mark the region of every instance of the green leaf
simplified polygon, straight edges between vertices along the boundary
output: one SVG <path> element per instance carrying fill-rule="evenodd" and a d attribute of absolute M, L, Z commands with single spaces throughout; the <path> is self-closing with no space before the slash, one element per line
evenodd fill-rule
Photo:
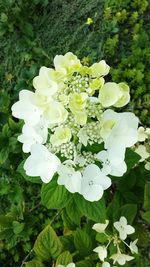
<path fill-rule="evenodd" d="M 22 232 L 24 228 L 25 224 L 26 223 L 21 223 L 17 221 L 13 221 L 12 225 L 13 227 L 13 232 L 16 234 L 18 234 Z"/>
<path fill-rule="evenodd" d="M 127 165 L 128 171 L 133 167 L 134 167 L 136 163 L 138 163 L 141 157 L 135 152 L 131 149 L 129 148 L 127 148 L 126 151 L 125 157 L 125 161 Z"/>
<path fill-rule="evenodd" d="M 64 208 L 67 204 L 71 198 L 72 196 L 66 189 L 64 186 L 61 186 L 57 184 L 57 180 L 55 176 L 49 184 L 44 184 L 42 185 L 41 196 L 42 204 L 48 208 L 49 209 L 57 209 Z"/>
<path fill-rule="evenodd" d="M 142 214 L 142 217 L 145 221 L 150 222 L 150 210 Z"/>
<path fill-rule="evenodd" d="M 120 193 L 116 192 L 112 200 L 108 206 L 107 209 L 107 215 L 110 220 L 114 222 L 115 221 L 119 219 L 120 213 L 120 207 L 122 203 L 121 202 L 121 198 Z"/>
<path fill-rule="evenodd" d="M 25 263 L 25 266 L 28 267 L 45 267 L 45 266 L 41 261 L 34 259 L 33 260 Z"/>
<path fill-rule="evenodd" d="M 72 257 L 69 251 L 66 251 L 61 254 L 59 256 L 56 262 L 56 266 L 60 264 L 61 265 L 67 266 L 69 263 L 73 262 Z"/>
<path fill-rule="evenodd" d="M 79 225 L 80 223 L 80 219 L 82 214 L 81 213 L 74 199 L 71 199 L 67 206 L 66 205 L 66 210 L 67 214 L 72 221 L 76 224 Z"/>
<path fill-rule="evenodd" d="M 85 256 L 87 256 L 91 254 L 93 246 L 92 248 L 92 242 L 90 237 L 84 230 L 78 229 L 77 230 L 75 233 L 74 238 L 74 243 L 76 248 L 80 255 Z"/>
<path fill-rule="evenodd" d="M 150 210 L 150 182 L 148 182 L 145 184 L 144 195 L 144 208 L 147 212 L 148 211 Z"/>
<path fill-rule="evenodd" d="M 13 216 L 7 215 L 0 215 L 0 226 L 4 228 L 6 228 L 10 227 L 13 220 L 14 220 Z"/>
<path fill-rule="evenodd" d="M 85 261 L 81 261 L 76 263 L 76 267 L 95 267 L 95 265 L 89 260 L 83 260 Z"/>
<path fill-rule="evenodd" d="M 74 199 L 77 205 L 77 206 L 82 214 L 84 214 L 88 218 L 96 222 L 104 222 L 106 218 L 106 210 L 105 203 L 103 198 L 98 201 L 92 202 L 90 202 L 86 200 L 81 196 L 79 194 L 75 194 Z"/>
<path fill-rule="evenodd" d="M 76 224 L 72 221 L 74 220 L 71 220 L 67 213 L 65 209 L 64 209 L 62 213 L 62 217 L 64 226 L 64 228 L 67 228 L 71 230 L 75 230 L 76 228 Z"/>
<path fill-rule="evenodd" d="M 60 240 L 63 245 L 63 247 L 65 250 L 69 250 L 72 254 L 75 250 L 74 242 L 74 238 L 72 234 L 68 235 L 62 236 L 60 236 Z"/>
<path fill-rule="evenodd" d="M 137 205 L 135 204 L 127 204 L 121 207 L 121 216 L 124 216 L 127 220 L 129 224 L 132 224 L 135 217 L 137 213 Z"/>
<path fill-rule="evenodd" d="M 27 176 L 23 167 L 23 166 L 25 162 L 25 160 L 23 160 L 19 165 L 17 169 L 17 172 L 21 174 L 26 181 L 29 181 L 33 183 L 41 183 L 41 181 L 40 177 L 33 177 Z"/>
<path fill-rule="evenodd" d="M 34 246 L 34 250 L 37 256 L 41 258 L 43 260 L 49 260 L 51 257 L 55 259 L 59 256 L 62 251 L 62 244 L 59 239 L 52 227 L 49 224 L 38 236 L 35 242 Z"/>
<path fill-rule="evenodd" d="M 7 147 L 5 147 L 1 149 L 0 154 L 0 164 L 3 164 L 7 159 L 9 155 L 9 148 Z"/>

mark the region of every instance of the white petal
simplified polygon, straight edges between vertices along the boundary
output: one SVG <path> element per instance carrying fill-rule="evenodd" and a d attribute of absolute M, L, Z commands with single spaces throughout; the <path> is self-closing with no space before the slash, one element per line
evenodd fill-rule
<path fill-rule="evenodd" d="M 81 193 L 85 199 L 92 202 L 94 201 L 98 201 L 100 198 L 101 200 L 101 198 L 103 194 L 103 189 L 101 185 L 95 185 L 88 187 L 90 186 L 84 186 L 84 184 L 83 184 L 81 189 Z"/>

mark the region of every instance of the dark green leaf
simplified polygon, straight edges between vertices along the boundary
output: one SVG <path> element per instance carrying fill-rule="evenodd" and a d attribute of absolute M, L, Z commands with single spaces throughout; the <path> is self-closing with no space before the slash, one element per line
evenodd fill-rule
<path fill-rule="evenodd" d="M 74 239 L 74 243 L 76 248 L 80 255 L 85 256 L 87 256 L 91 254 L 92 250 L 92 242 L 90 237 L 87 233 L 86 231 L 79 229 L 77 229 L 76 233 L 75 231 Z"/>
<path fill-rule="evenodd" d="M 75 194 L 74 199 L 77 205 L 77 206 L 82 214 L 84 214 L 88 218 L 96 222 L 104 222 L 106 218 L 106 209 L 104 199 L 100 199 L 99 201 L 91 202 L 90 202 L 86 200 L 81 196 L 79 194 Z"/>
<path fill-rule="evenodd" d="M 121 216 L 124 216 L 127 220 L 129 224 L 132 224 L 135 217 L 137 213 L 137 205 L 135 204 L 127 204 L 121 207 Z"/>
<path fill-rule="evenodd" d="M 57 184 L 57 180 L 54 176 L 51 182 L 47 184 L 43 184 L 42 186 L 41 195 L 42 204 L 48 208 L 49 209 L 59 209 L 65 207 L 71 198 L 72 196 L 66 189 L 64 186 L 61 186 Z"/>
<path fill-rule="evenodd" d="M 72 221 L 76 224 L 79 225 L 81 216 L 81 213 L 74 199 L 72 198 L 66 207 L 66 210 L 67 214 Z"/>
<path fill-rule="evenodd" d="M 144 208 L 147 212 L 148 211 L 150 210 L 150 182 L 148 182 L 145 184 L 144 197 Z"/>

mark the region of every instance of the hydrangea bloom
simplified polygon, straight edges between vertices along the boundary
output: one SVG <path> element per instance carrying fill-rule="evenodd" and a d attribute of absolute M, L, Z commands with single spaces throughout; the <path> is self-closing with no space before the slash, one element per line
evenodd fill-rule
<path fill-rule="evenodd" d="M 128 237 L 126 236 L 129 235 L 135 232 L 135 230 L 132 226 L 127 224 L 127 220 L 126 218 L 122 216 L 119 221 L 115 222 L 114 225 L 114 226 L 119 233 L 120 239 L 124 240 Z"/>
<path fill-rule="evenodd" d="M 24 165 L 27 175 L 34 176 L 40 176 L 43 182 L 49 182 L 56 171 L 58 175 L 58 184 L 63 185 L 72 193 L 79 192 L 87 201 L 98 201 L 103 195 L 104 191 L 111 186 L 111 181 L 108 175 L 121 176 L 126 172 L 125 154 L 126 148 L 131 147 L 138 141 L 138 126 L 139 120 L 133 113 L 129 112 L 120 113 L 112 110 L 111 107 L 119 108 L 124 106 L 130 101 L 129 87 L 126 83 L 105 82 L 105 77 L 109 72 L 110 68 L 104 59 L 88 67 L 81 64 L 80 60 L 73 53 L 69 52 L 64 55 L 57 55 L 54 59 L 54 69 L 43 66 L 40 68 L 39 73 L 33 80 L 33 85 L 35 92 L 26 90 L 22 90 L 19 95 L 19 101 L 12 106 L 12 113 L 14 117 L 24 120 L 25 124 L 22 130 L 22 134 L 17 139 L 23 143 L 23 151 L 32 153 L 27 159 Z M 89 147 L 95 145 L 103 144 L 105 151 L 100 150 L 97 157 Z M 74 163 L 71 165 L 66 164 L 66 160 L 70 160 Z M 102 168 L 99 167 L 101 163 Z"/>

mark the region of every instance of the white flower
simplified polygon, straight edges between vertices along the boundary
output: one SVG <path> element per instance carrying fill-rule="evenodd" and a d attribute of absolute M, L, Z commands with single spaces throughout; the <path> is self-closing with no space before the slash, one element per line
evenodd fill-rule
<path fill-rule="evenodd" d="M 68 112 L 60 102 L 52 101 L 51 101 L 44 114 L 46 119 L 48 120 L 50 124 L 57 124 L 62 123 L 67 119 L 68 113 Z"/>
<path fill-rule="evenodd" d="M 38 176 L 40 176 L 43 182 L 46 183 L 50 182 L 54 174 L 57 170 L 58 166 L 60 165 L 60 161 L 57 156 L 56 156 L 50 152 L 48 150 L 44 145 L 38 144 L 34 144 L 31 148 L 31 154 L 27 159 L 25 162 L 24 167 L 25 170 L 27 175 L 35 177 Z"/>
<path fill-rule="evenodd" d="M 139 127 L 138 130 L 138 141 L 140 142 L 144 142 L 148 137 L 149 139 L 150 132 L 150 128 L 143 129 L 145 128 L 143 127 Z"/>
<path fill-rule="evenodd" d="M 145 165 L 145 169 L 149 171 L 150 169 L 150 162 L 147 162 Z"/>
<path fill-rule="evenodd" d="M 107 262 L 103 262 L 102 265 L 102 267 L 111 267 L 109 263 Z"/>
<path fill-rule="evenodd" d="M 64 143 L 66 143 L 70 141 L 71 137 L 71 130 L 69 128 L 60 126 L 61 127 L 57 127 L 55 130 L 54 134 L 51 136 L 50 141 L 53 146 L 58 146 Z"/>
<path fill-rule="evenodd" d="M 120 83 L 118 84 L 120 89 L 120 90 L 122 94 L 122 95 L 118 101 L 114 104 L 114 106 L 120 108 L 118 107 L 122 107 L 129 103 L 130 99 L 130 90 L 128 85 L 124 83 Z"/>
<path fill-rule="evenodd" d="M 102 170 L 106 175 L 108 174 L 119 177 L 123 175 L 127 170 L 127 167 L 125 162 L 119 157 L 114 154 L 112 158 L 112 155 L 108 153 L 110 152 L 108 151 L 103 151 L 105 150 L 101 151 L 96 155 L 97 159 L 99 159 L 102 163 L 103 167 Z"/>
<path fill-rule="evenodd" d="M 74 263 L 70 263 L 66 266 L 62 265 L 58 265 L 57 267 L 75 267 L 75 264 Z"/>
<path fill-rule="evenodd" d="M 13 104 L 12 108 L 12 115 L 17 118 L 22 119 L 26 122 L 25 123 L 32 125 L 36 125 L 38 123 L 43 112 L 40 108 L 35 105 L 34 104 L 32 100 L 34 96 L 34 93 L 27 90 L 21 90 L 19 94 L 19 101 Z"/>
<path fill-rule="evenodd" d="M 78 60 L 77 56 L 70 52 L 66 53 L 63 57 L 63 55 L 56 55 L 54 59 L 54 64 L 56 71 L 62 72 L 66 71 L 66 74 L 69 74 L 74 72 L 75 71 L 79 71 L 79 70 L 81 67 L 82 66 L 79 59 Z"/>
<path fill-rule="evenodd" d="M 72 193 L 79 192 L 80 192 L 81 188 L 81 173 L 79 171 L 75 171 L 73 167 L 74 166 L 65 165 L 61 164 L 58 169 L 57 171 L 59 176 L 58 175 L 58 179 L 57 183 L 60 185 L 64 185 L 68 191 Z"/>
<path fill-rule="evenodd" d="M 32 145 L 35 144 L 40 143 L 38 144 L 43 144 L 45 143 L 47 139 L 48 131 L 47 126 L 43 123 L 41 122 L 34 126 L 33 126 L 26 124 L 23 127 L 22 131 L 22 135 L 18 136 L 18 140 L 22 143 L 23 143 L 23 152 L 27 153 L 30 152 L 31 148 Z"/>
<path fill-rule="evenodd" d="M 105 60 L 101 60 L 100 62 L 96 63 L 93 64 L 90 68 L 90 73 L 92 76 L 93 77 L 98 77 L 107 75 L 109 73 L 110 67 L 106 64 Z"/>
<path fill-rule="evenodd" d="M 136 239 L 136 240 L 132 242 L 133 241 L 131 241 L 129 246 L 132 253 L 134 253 L 138 254 L 138 248 L 136 244 L 137 244 L 138 239 Z"/>
<path fill-rule="evenodd" d="M 139 156 L 140 154 L 141 160 L 140 158 L 139 162 L 142 162 L 146 159 L 150 157 L 150 153 L 148 152 L 147 151 L 145 145 L 139 145 L 135 150 L 135 151 Z"/>
<path fill-rule="evenodd" d="M 123 265 L 127 262 L 125 261 L 129 261 L 133 259 L 134 259 L 134 257 L 124 254 L 123 254 L 119 252 L 117 253 L 112 255 L 110 258 L 114 260 L 113 264 L 114 263 L 118 262 L 118 264 Z"/>
<path fill-rule="evenodd" d="M 81 128 L 78 133 L 77 135 L 79 139 L 79 142 L 85 146 L 87 146 L 89 137 L 88 136 L 86 130 L 83 128 Z"/>
<path fill-rule="evenodd" d="M 93 251 L 97 253 L 98 253 L 98 257 L 99 257 L 101 261 L 105 261 L 104 260 L 107 256 L 107 250 L 105 246 L 99 246 L 97 247 L 93 250 Z"/>
<path fill-rule="evenodd" d="M 103 107 L 109 107 L 114 105 L 122 96 L 122 91 L 120 89 L 119 85 L 113 82 L 108 82 L 107 84 L 106 82 L 100 90 L 99 95 L 99 100 Z"/>
<path fill-rule="evenodd" d="M 97 223 L 93 225 L 92 229 L 98 232 L 99 233 L 104 233 L 106 228 L 107 228 L 108 224 L 109 224 L 109 220 L 106 220 L 105 223 Z"/>
<path fill-rule="evenodd" d="M 111 179 L 108 177 L 100 170 L 98 166 L 94 164 L 89 164 L 85 169 L 83 173 L 82 183 L 81 188 L 81 193 L 86 200 L 91 201 L 97 201 L 102 197 L 104 190 L 110 187 L 111 183 Z"/>
<path fill-rule="evenodd" d="M 33 85 L 36 90 L 36 94 L 37 93 L 41 95 L 47 96 L 51 96 L 55 94 L 57 92 L 58 88 L 57 83 L 52 80 L 51 79 L 50 77 L 51 69 L 48 68 L 43 66 L 43 67 L 40 68 L 39 75 L 34 78 L 33 81 Z"/>
<path fill-rule="evenodd" d="M 126 147 L 130 147 L 134 145 L 137 142 L 138 138 L 138 133 L 137 131 L 139 119 L 132 113 L 128 112 L 121 113 L 117 113 L 112 110 L 108 109 L 103 113 L 102 122 L 102 128 L 101 133 L 102 131 L 105 147 L 107 149 L 108 149 L 110 156 L 113 157 L 114 155 L 118 155 L 120 157 L 124 160 L 125 152 Z M 109 129 L 107 126 L 105 132 L 103 129 L 103 125 L 106 125 L 108 123 Z M 106 136 L 105 134 L 106 131 Z"/>
<path fill-rule="evenodd" d="M 127 225 L 127 220 L 126 218 L 122 216 L 119 221 L 118 221 L 113 224 L 116 229 L 119 233 L 120 239 L 122 240 L 124 240 L 128 237 L 126 236 L 129 235 L 135 232 L 135 230 L 131 225 Z"/>

